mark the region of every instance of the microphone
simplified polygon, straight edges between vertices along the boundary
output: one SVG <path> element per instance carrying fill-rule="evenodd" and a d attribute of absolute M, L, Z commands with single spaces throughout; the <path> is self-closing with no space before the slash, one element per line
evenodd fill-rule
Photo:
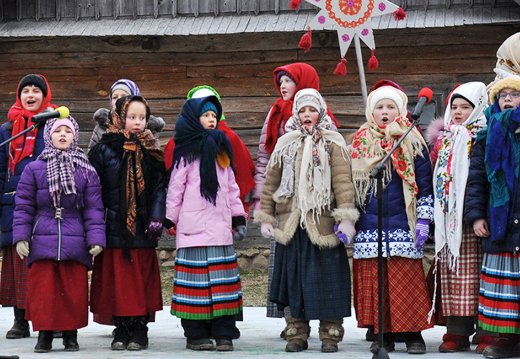
<path fill-rule="evenodd" d="M 53 111 L 47 112 L 43 112 L 33 116 L 32 121 L 37 124 L 40 125 L 44 124 L 48 119 L 57 118 L 63 119 L 64 118 L 68 117 L 70 112 L 68 108 L 64 106 L 62 106 L 57 108 Z"/>
<path fill-rule="evenodd" d="M 424 105 L 430 102 L 433 95 L 433 91 L 429 88 L 427 87 L 423 87 L 419 92 L 418 96 L 419 100 L 411 116 L 415 122 L 420 116 L 423 110 Z"/>

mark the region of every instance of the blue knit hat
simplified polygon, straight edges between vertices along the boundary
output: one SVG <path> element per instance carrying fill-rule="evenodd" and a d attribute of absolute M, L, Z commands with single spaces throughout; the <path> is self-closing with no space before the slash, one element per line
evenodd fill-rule
<path fill-rule="evenodd" d="M 205 113 L 209 111 L 213 111 L 216 114 L 218 114 L 218 111 L 216 107 L 211 101 L 208 101 L 202 106 L 200 114 L 201 116 Z"/>

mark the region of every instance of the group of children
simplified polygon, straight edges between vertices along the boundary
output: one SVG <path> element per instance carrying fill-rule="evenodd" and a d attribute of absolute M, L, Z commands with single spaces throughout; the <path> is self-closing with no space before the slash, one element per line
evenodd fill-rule
<path fill-rule="evenodd" d="M 262 131 L 256 168 L 244 143 L 225 123 L 219 94 L 208 85 L 191 89 L 177 119 L 174 137 L 162 152 L 157 137 L 165 122 L 154 116 L 134 81 L 123 79 L 116 81 L 109 92 L 110 108 L 96 111 L 97 125 L 87 155 L 78 146 L 79 126 L 72 117 L 51 120 L 33 127 L 32 117 L 53 106 L 50 86 L 43 75 L 28 74 L 19 82 L 16 102 L 8 113 L 9 122 L 0 127 L 0 141 L 29 130 L 0 149 L 3 266 L 0 290 L 0 304 L 14 307 L 15 322 L 6 338 L 29 337 L 29 319 L 39 334 L 34 352 L 49 352 L 59 330 L 66 351 L 78 351 L 77 330 L 87 325 L 89 303 L 96 322 L 115 326 L 111 350 L 140 350 L 148 348 L 148 322 L 155 320 L 155 312 L 162 309 L 160 274 L 155 247 L 164 227 L 176 232 L 176 254 L 171 313 L 182 320 L 187 349 L 229 351 L 240 334 L 235 323 L 242 319 L 242 292 L 234 241 L 244 239 L 250 204 L 254 204 L 253 216 L 265 237 L 272 238 L 269 269 L 268 316 L 285 317 L 287 325 L 281 336 L 287 340 L 285 351 L 298 352 L 308 349 L 309 320 L 318 320 L 322 353 L 336 352 L 344 335 L 343 318 L 351 316 L 351 293 L 359 327 L 378 333 L 377 228 L 377 187 L 370 173 L 411 125 L 405 92 L 393 81 L 380 81 L 367 97 L 366 122 L 356 132 L 350 145 L 338 131 L 338 124 L 319 91 L 319 79 L 315 69 L 306 63 L 294 63 L 274 69 L 274 80 L 280 95 L 269 111 Z M 449 95 L 444 121 L 427 143 L 419 129 L 413 128 L 383 169 L 383 346 L 388 352 L 395 349 L 396 335 L 400 333 L 410 355 L 427 352 L 421 331 L 433 326 L 442 313 L 448 328 L 439 352 L 469 351 L 469 337 L 481 327 L 479 352 L 492 359 L 520 356 L 520 305 L 518 289 L 520 238 L 520 205 L 516 193 L 520 164 L 520 77 L 514 75 L 495 82 L 487 93 L 484 83 L 472 82 L 460 85 Z M 424 243 L 429 239 L 433 223 L 436 253 L 433 272 L 435 290 L 432 299 L 422 265 Z M 346 250 L 347 243 L 353 245 L 352 280 Z M 376 354 L 379 345 L 375 340 L 369 349 Z M 93 269 L 89 294 L 87 272 Z"/>

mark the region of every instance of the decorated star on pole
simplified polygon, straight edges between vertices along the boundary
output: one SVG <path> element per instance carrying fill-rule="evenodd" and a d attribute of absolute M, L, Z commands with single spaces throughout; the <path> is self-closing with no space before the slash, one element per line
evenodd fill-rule
<path fill-rule="evenodd" d="M 336 68 L 335 73 L 339 75 L 346 75 L 346 65 L 345 55 L 354 37 L 357 36 L 372 50 L 372 55 L 367 66 L 371 69 L 376 69 L 378 66 L 378 61 L 375 55 L 375 43 L 374 39 L 371 18 L 393 13 L 397 21 L 403 19 L 406 15 L 404 11 L 398 6 L 387 0 L 305 0 L 321 9 L 308 25 L 308 32 L 304 34 L 300 42 L 299 46 L 307 52 L 310 48 L 312 43 L 311 34 L 311 30 L 335 29 L 337 32 L 342 60 Z M 291 0 L 291 8 L 296 9 L 300 4 L 302 0 Z"/>

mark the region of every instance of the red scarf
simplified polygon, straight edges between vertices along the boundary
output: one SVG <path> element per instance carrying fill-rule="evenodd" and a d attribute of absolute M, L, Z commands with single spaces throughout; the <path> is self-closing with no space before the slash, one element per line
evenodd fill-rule
<path fill-rule="evenodd" d="M 275 101 L 271 109 L 267 125 L 267 129 L 265 147 L 268 153 L 272 153 L 279 137 L 279 129 L 281 125 L 285 125 L 288 120 L 292 115 L 292 110 L 294 95 L 300 90 L 307 88 L 312 88 L 319 91 L 319 77 L 314 67 L 305 63 L 294 63 L 282 66 L 276 68 L 273 73 L 275 85 L 281 97 Z M 296 84 L 296 88 L 291 99 L 284 101 L 281 95 L 280 84 L 277 74 L 281 71 L 287 72 Z M 327 112 L 337 127 L 339 126 L 337 121 L 328 107 Z"/>
<path fill-rule="evenodd" d="M 49 107 L 56 108 L 56 105 L 51 104 L 52 96 L 51 90 L 46 78 L 42 75 L 38 75 L 46 81 L 47 89 L 47 96 L 44 98 L 40 107 L 36 112 L 29 111 L 23 108 L 19 95 L 21 89 L 17 88 L 17 98 L 15 104 L 12 105 L 8 113 L 8 119 L 12 124 L 12 131 L 11 135 L 14 136 L 33 125 L 32 118 L 35 115 L 43 111 Z M 33 154 L 35 143 L 38 132 L 38 127 L 10 142 L 8 165 L 9 170 L 13 173 L 17 164 L 21 162 L 24 158 L 32 156 Z"/>

